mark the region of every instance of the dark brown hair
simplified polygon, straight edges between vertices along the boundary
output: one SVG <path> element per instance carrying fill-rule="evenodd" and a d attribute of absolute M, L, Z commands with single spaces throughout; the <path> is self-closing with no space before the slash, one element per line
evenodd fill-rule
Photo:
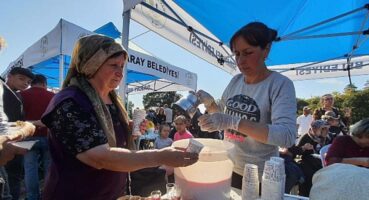
<path fill-rule="evenodd" d="M 244 26 L 236 32 L 235 32 L 230 41 L 230 47 L 233 52 L 234 44 L 235 40 L 239 37 L 241 37 L 247 41 L 247 43 L 253 46 L 258 46 L 262 49 L 266 48 L 268 44 L 272 43 L 277 37 L 277 31 L 273 29 L 268 28 L 266 25 L 260 22 L 252 22 Z"/>
<path fill-rule="evenodd" d="M 43 84 L 47 85 L 47 79 L 44 75 L 40 74 L 36 74 L 34 77 L 34 78 L 31 83 L 31 86 L 37 84 Z"/>

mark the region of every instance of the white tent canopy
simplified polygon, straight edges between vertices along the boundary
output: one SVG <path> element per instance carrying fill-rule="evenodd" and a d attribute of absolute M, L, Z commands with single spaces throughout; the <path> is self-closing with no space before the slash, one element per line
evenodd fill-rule
<path fill-rule="evenodd" d="M 31 46 L 20 56 L 8 66 L 3 75 L 9 71 L 13 67 L 30 67 L 34 72 L 45 74 L 48 78 L 58 80 L 58 85 L 53 87 L 61 86 L 65 75 L 69 65 L 70 58 L 75 42 L 81 37 L 95 33 L 91 32 L 65 20 L 61 19 L 56 27 Z M 156 91 L 181 91 L 196 90 L 197 86 L 197 75 L 184 69 L 169 64 L 159 59 L 139 51 L 139 48 L 135 48 L 135 45 L 130 44 L 129 54 L 129 61 L 127 65 L 128 72 L 127 77 L 128 88 L 127 92 L 131 94 L 138 93 L 146 93 Z M 55 64 L 58 61 L 56 68 L 52 69 L 51 65 Z M 136 50 L 131 49 L 132 47 Z"/>

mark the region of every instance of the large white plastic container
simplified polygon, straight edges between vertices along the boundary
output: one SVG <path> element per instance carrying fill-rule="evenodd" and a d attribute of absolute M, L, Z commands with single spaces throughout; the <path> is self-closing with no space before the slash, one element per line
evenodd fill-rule
<path fill-rule="evenodd" d="M 230 199 L 231 179 L 233 164 L 229 157 L 229 153 L 235 146 L 231 143 L 226 141 L 211 139 L 195 139 L 204 145 L 204 146 L 199 155 L 199 161 L 193 165 L 186 167 L 174 168 L 175 182 L 178 184 L 182 191 L 182 200 L 225 200 Z M 188 146 L 189 139 L 175 141 L 172 146 L 184 148 Z"/>

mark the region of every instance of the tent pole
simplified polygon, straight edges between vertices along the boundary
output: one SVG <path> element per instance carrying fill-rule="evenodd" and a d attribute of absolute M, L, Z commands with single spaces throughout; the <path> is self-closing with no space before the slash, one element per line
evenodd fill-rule
<path fill-rule="evenodd" d="M 64 56 L 65 55 L 61 54 L 59 56 L 59 86 L 60 88 L 59 87 L 60 91 L 62 88 L 64 76 Z"/>
<path fill-rule="evenodd" d="M 129 33 L 130 18 L 131 14 L 131 10 L 126 10 L 128 11 L 123 12 L 123 18 L 122 37 L 122 44 L 124 48 L 128 51 Z M 123 103 L 124 106 L 127 100 L 126 87 L 127 89 L 126 81 L 127 83 L 127 64 L 124 68 L 123 73 L 123 77 L 119 87 L 119 94 L 122 99 Z"/>
<path fill-rule="evenodd" d="M 352 86 L 351 73 L 350 74 L 351 64 L 351 56 L 348 56 L 347 59 L 347 66 L 348 74 L 349 82 L 350 86 Z"/>
<path fill-rule="evenodd" d="M 59 52 L 60 50 L 59 61 L 59 90 L 63 89 L 62 88 L 63 83 L 64 79 L 64 63 L 63 46 L 63 27 L 62 18 L 60 21 L 60 31 L 61 33 L 60 38 L 61 36 L 60 41 L 60 45 Z"/>

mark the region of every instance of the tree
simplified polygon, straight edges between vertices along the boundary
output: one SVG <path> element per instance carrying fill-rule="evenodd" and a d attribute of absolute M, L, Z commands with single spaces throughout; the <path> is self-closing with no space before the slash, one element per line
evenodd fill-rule
<path fill-rule="evenodd" d="M 344 92 L 347 93 L 355 92 L 357 89 L 357 87 L 353 84 L 349 84 L 344 88 Z"/>
<path fill-rule="evenodd" d="M 128 106 L 126 106 L 128 114 L 130 119 L 132 119 L 132 116 L 134 104 L 130 101 L 128 101 Z"/>
<path fill-rule="evenodd" d="M 301 116 L 302 112 L 304 106 L 308 106 L 309 104 L 306 100 L 297 98 L 296 101 L 297 99 L 297 112 L 299 116 L 300 114 Z"/>
<path fill-rule="evenodd" d="M 368 90 L 369 88 L 369 81 L 368 79 L 364 85 L 363 90 Z"/>
<path fill-rule="evenodd" d="M 309 99 L 306 99 L 306 102 L 308 102 L 308 105 L 311 109 L 313 111 L 319 108 L 320 106 L 320 97 L 316 96 Z"/>
<path fill-rule="evenodd" d="M 151 107 L 157 107 L 162 106 L 165 104 L 169 105 L 169 106 L 179 100 L 182 96 L 183 95 L 178 94 L 175 92 L 151 92 L 153 93 L 149 93 L 143 96 L 143 104 L 145 109 L 147 109 Z"/>
<path fill-rule="evenodd" d="M 0 36 L 0 51 L 6 47 L 6 43 L 4 38 Z"/>
<path fill-rule="evenodd" d="M 352 124 L 362 119 L 367 118 L 369 117 L 369 106 L 368 102 L 369 96 L 369 90 L 365 89 L 367 90 L 360 90 L 353 94 L 343 94 L 342 97 L 344 100 L 342 107 L 347 107 L 352 109 Z"/>

